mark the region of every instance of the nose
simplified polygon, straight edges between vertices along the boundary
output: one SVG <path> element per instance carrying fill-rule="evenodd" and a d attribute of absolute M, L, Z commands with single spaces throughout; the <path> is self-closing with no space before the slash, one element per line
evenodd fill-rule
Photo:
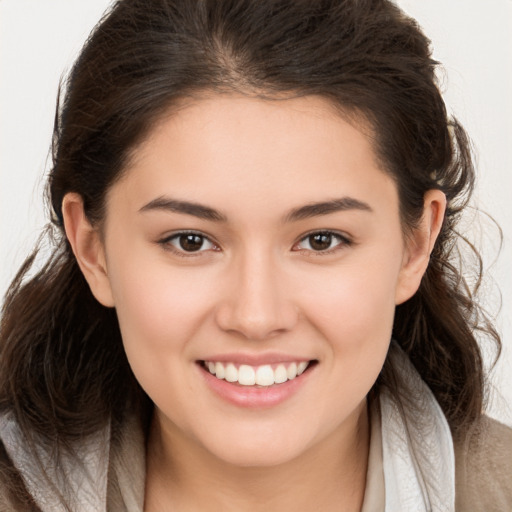
<path fill-rule="evenodd" d="M 270 338 L 290 330 L 296 325 L 299 316 L 298 308 L 293 302 L 293 297 L 283 277 L 283 270 L 270 256 L 263 254 L 252 255 L 242 258 L 229 269 L 229 276 L 224 290 L 220 292 L 221 300 L 216 311 L 216 319 L 219 327 L 225 331 L 237 334 L 248 340 L 262 340 Z"/>

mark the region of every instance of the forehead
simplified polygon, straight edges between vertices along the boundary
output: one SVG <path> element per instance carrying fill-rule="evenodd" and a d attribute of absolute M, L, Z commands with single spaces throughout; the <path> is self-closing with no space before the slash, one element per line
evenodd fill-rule
<path fill-rule="evenodd" d="M 293 207 L 298 204 L 346 195 L 368 195 L 369 189 L 382 192 L 393 182 L 383 171 L 373 148 L 371 128 L 363 119 L 341 115 L 329 101 L 313 96 L 281 100 L 272 100 L 225 94 L 208 96 L 185 103 L 158 122 L 141 145 L 137 147 L 121 182 L 142 200 L 150 201 L 158 195 L 168 194 L 205 203 L 222 203 L 225 208 L 234 207 L 241 201 L 242 205 L 253 204 L 275 206 L 276 197 L 284 207 Z"/>

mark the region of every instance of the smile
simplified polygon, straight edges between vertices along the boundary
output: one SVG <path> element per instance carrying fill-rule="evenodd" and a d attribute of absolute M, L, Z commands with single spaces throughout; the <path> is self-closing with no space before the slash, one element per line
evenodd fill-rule
<path fill-rule="evenodd" d="M 268 364 L 257 366 L 253 366 L 245 364 L 237 364 L 233 362 L 223 362 L 203 361 L 204 368 L 218 379 L 243 386 L 260 386 L 267 387 L 276 384 L 281 384 L 294 379 L 302 374 L 308 367 L 312 361 L 305 361 L 276 364 L 272 365 Z"/>

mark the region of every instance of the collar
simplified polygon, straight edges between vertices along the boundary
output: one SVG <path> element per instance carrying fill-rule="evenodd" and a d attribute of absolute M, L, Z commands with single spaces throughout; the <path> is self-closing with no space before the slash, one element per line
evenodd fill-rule
<path fill-rule="evenodd" d="M 35 453 L 29 450 L 19 427 L 11 414 L 7 413 L 0 416 L 0 439 L 4 444 L 6 451 L 22 478 L 28 492 L 42 512 L 67 512 L 71 510 L 78 512 L 97 512 L 105 510 L 110 436 L 110 427 L 106 428 L 89 437 L 85 438 L 68 450 L 62 449 L 58 456 L 55 447 L 48 443 L 40 444 Z M 44 478 L 40 470 L 42 466 L 48 477 Z M 73 495 L 69 496 L 67 490 L 71 490 Z"/>

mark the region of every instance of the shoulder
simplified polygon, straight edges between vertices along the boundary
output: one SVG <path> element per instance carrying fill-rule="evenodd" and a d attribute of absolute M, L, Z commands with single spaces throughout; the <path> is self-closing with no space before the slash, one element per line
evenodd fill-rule
<path fill-rule="evenodd" d="M 488 417 L 483 417 L 479 423 L 473 427 L 464 439 L 455 443 L 456 477 L 456 505 L 457 512 L 483 511 L 490 512 L 501 512 L 507 510 L 512 510 L 512 428 Z"/>

